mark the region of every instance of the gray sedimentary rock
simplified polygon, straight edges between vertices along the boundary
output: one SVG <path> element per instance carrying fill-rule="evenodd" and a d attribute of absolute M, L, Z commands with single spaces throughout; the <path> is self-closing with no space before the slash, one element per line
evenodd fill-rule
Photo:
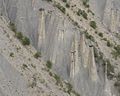
<path fill-rule="evenodd" d="M 112 32 L 119 32 L 120 28 L 120 22 L 119 24 L 120 20 L 119 17 L 120 19 L 120 9 L 119 11 L 120 7 L 120 3 L 119 0 L 100 0 L 102 1 L 98 0 L 90 0 L 90 5 L 93 10 L 98 17 L 100 18 L 101 22 L 105 23 L 104 24 L 107 28 L 108 29 Z"/>
<path fill-rule="evenodd" d="M 89 48 L 89 42 L 85 37 L 81 30 L 73 25 L 73 22 L 67 16 L 62 13 L 56 8 L 47 2 L 43 0 L 0 0 L 0 12 L 9 23 L 9 20 L 14 23 L 15 23 L 18 33 L 19 31 L 21 32 L 25 35 L 29 37 L 31 41 L 33 46 L 39 51 L 41 51 L 43 60 L 48 60 L 52 61 L 53 65 L 53 70 L 64 79 L 70 81 L 72 84 L 75 90 L 83 96 L 107 96 L 104 94 L 105 82 L 104 73 L 101 66 L 101 62 L 99 62 L 99 64 L 95 62 L 95 59 L 93 49 L 91 46 Z M 115 5 L 114 5 L 112 1 L 104 0 L 90 0 L 91 7 L 93 8 L 95 13 L 104 23 L 111 31 L 115 31 L 119 29 L 119 13 L 118 8 L 120 7 L 112 7 L 115 9 L 112 9 L 110 4 L 113 4 L 113 6 L 117 6 Z M 18 96 L 16 95 L 11 95 L 14 96 Z M 114 2 L 118 2 L 117 0 Z M 1 56 L 0 59 L 2 58 Z"/>

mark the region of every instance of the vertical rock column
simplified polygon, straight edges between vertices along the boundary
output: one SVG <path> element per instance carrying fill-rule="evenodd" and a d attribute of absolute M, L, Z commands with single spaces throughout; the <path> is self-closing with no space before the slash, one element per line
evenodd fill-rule
<path fill-rule="evenodd" d="M 71 59 L 70 72 L 70 79 L 72 80 L 74 78 L 75 72 L 75 62 L 74 58 L 75 54 L 74 47 L 74 42 L 72 42 L 71 55 Z"/>
<path fill-rule="evenodd" d="M 41 45 L 45 43 L 43 43 L 45 40 L 45 11 L 43 10 L 41 10 L 39 14 L 40 17 L 39 20 L 38 35 L 38 48 L 41 48 Z"/>
<path fill-rule="evenodd" d="M 115 9 L 112 8 L 111 11 L 110 24 L 110 30 L 113 32 L 115 32 L 116 28 L 115 29 L 116 25 L 116 13 Z"/>
<path fill-rule="evenodd" d="M 89 51 L 85 43 L 85 38 L 84 34 L 81 34 L 80 41 L 80 51 L 79 55 L 81 60 L 81 63 L 84 67 L 85 69 L 87 67 L 88 59 L 87 60 L 88 56 L 88 53 Z"/>
<path fill-rule="evenodd" d="M 89 69 L 90 76 L 91 74 L 91 78 L 93 81 L 97 81 L 98 77 L 97 70 L 95 62 L 94 54 L 93 47 L 90 47 L 89 50 L 89 58 L 88 62 L 90 70 Z"/>
<path fill-rule="evenodd" d="M 116 22 L 117 32 L 119 32 L 120 24 L 120 10 L 117 9 L 116 11 L 118 12 L 116 12 L 117 14 L 116 20 L 117 24 Z"/>
<path fill-rule="evenodd" d="M 110 28 L 111 32 L 114 32 L 118 31 L 119 23 L 120 19 L 119 21 L 120 17 L 120 13 L 118 9 L 116 8 L 115 7 L 114 2 L 112 2 L 112 6 L 110 16 Z"/>
<path fill-rule="evenodd" d="M 71 55 L 71 60 L 70 73 L 70 78 L 73 79 L 74 79 L 74 77 L 79 71 L 79 64 L 78 51 L 78 39 L 77 41 L 78 37 L 77 39 L 77 33 L 75 33 L 74 36 L 73 42 L 72 42 Z"/>

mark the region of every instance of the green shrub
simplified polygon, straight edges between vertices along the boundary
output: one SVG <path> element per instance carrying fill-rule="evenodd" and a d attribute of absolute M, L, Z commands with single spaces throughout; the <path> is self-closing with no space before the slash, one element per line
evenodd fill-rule
<path fill-rule="evenodd" d="M 84 0 L 83 3 L 83 5 L 87 8 L 89 8 L 89 5 L 87 0 Z"/>
<path fill-rule="evenodd" d="M 87 14 L 84 10 L 79 9 L 77 13 L 78 16 L 82 15 L 83 18 L 88 19 Z"/>
<path fill-rule="evenodd" d="M 68 1 L 66 0 L 61 0 L 66 3 Z"/>
<path fill-rule="evenodd" d="M 18 39 L 22 40 L 23 36 L 24 35 L 20 32 L 16 32 L 15 35 Z"/>
<path fill-rule="evenodd" d="M 70 83 L 66 83 L 68 90 L 66 91 L 70 94 L 72 92 L 73 88 L 71 84 Z"/>
<path fill-rule="evenodd" d="M 75 27 L 76 26 L 79 26 L 77 22 L 74 22 Z"/>
<path fill-rule="evenodd" d="M 107 38 L 103 38 L 102 40 L 107 41 Z"/>
<path fill-rule="evenodd" d="M 23 35 L 21 32 L 16 32 L 15 35 L 21 42 L 23 45 L 30 45 L 30 41 L 28 37 L 24 36 Z"/>
<path fill-rule="evenodd" d="M 88 8 L 88 13 L 91 13 L 93 15 L 95 14 L 89 9 Z"/>
<path fill-rule="evenodd" d="M 114 84 L 115 85 L 113 86 L 120 87 L 120 81 L 116 81 Z"/>
<path fill-rule="evenodd" d="M 15 31 L 15 36 L 21 41 L 23 45 L 30 45 L 30 41 L 28 37 L 22 36 L 24 35 L 20 32 L 16 32 L 16 29 L 15 24 L 10 22 L 10 25 L 9 26 L 14 33 Z"/>
<path fill-rule="evenodd" d="M 88 40 L 89 39 L 94 42 L 95 41 L 93 36 L 88 34 L 87 30 L 86 32 L 85 30 L 85 36 Z"/>
<path fill-rule="evenodd" d="M 114 73 L 114 66 L 112 65 L 111 64 L 109 60 L 107 58 L 106 62 L 107 66 L 107 75 L 108 79 L 112 79 L 113 78 L 113 74 L 111 73 Z"/>
<path fill-rule="evenodd" d="M 110 47 L 113 45 L 109 42 L 111 41 L 107 41 L 107 46 Z"/>
<path fill-rule="evenodd" d="M 111 53 L 116 60 L 119 56 L 120 58 L 120 45 L 118 45 L 114 47 L 114 49 Z"/>
<path fill-rule="evenodd" d="M 21 42 L 22 42 L 23 45 L 30 45 L 30 41 L 28 37 L 23 37 Z"/>
<path fill-rule="evenodd" d="M 69 8 L 70 8 L 70 6 L 67 2 L 66 4 L 66 7 Z"/>
<path fill-rule="evenodd" d="M 48 2 L 52 2 L 52 0 L 45 0 Z"/>
<path fill-rule="evenodd" d="M 82 13 L 82 10 L 80 8 L 77 12 L 77 14 L 79 17 Z"/>
<path fill-rule="evenodd" d="M 60 82 L 60 77 L 59 76 L 55 74 L 54 77 L 56 81 L 57 86 L 61 81 Z"/>
<path fill-rule="evenodd" d="M 47 68 L 51 69 L 52 67 L 52 63 L 49 59 L 46 64 Z"/>
<path fill-rule="evenodd" d="M 64 7 L 59 4 L 54 5 L 62 12 L 65 14 L 66 10 Z"/>
<path fill-rule="evenodd" d="M 96 34 L 99 32 L 95 31 Z"/>
<path fill-rule="evenodd" d="M 22 67 L 24 70 L 28 68 L 29 67 L 25 64 L 23 64 Z"/>
<path fill-rule="evenodd" d="M 41 52 L 36 52 L 34 55 L 34 56 L 37 60 L 40 56 L 41 58 Z"/>
<path fill-rule="evenodd" d="M 11 52 L 10 55 L 10 57 L 14 57 L 14 53 Z"/>
<path fill-rule="evenodd" d="M 96 22 L 94 21 L 90 21 L 90 26 L 94 29 L 98 28 L 97 27 Z"/>
<path fill-rule="evenodd" d="M 16 32 L 16 27 L 14 23 L 10 22 L 9 26 L 12 31 L 15 32 Z"/>
<path fill-rule="evenodd" d="M 73 90 L 72 93 L 76 94 L 75 95 L 75 96 L 79 96 L 81 95 Z"/>
<path fill-rule="evenodd" d="M 97 34 L 101 37 L 103 37 L 103 33 L 101 33 Z"/>

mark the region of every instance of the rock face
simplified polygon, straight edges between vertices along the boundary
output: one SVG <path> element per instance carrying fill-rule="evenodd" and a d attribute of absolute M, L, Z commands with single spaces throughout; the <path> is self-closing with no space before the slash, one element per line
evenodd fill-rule
<path fill-rule="evenodd" d="M 105 74 L 103 70 L 100 69 L 102 69 L 101 62 L 96 63 L 94 53 L 94 48 L 92 47 L 92 43 L 88 40 L 86 40 L 86 38 L 81 29 L 75 26 L 74 25 L 70 18 L 62 13 L 49 2 L 42 0 L 0 0 L 0 14 L 4 17 L 8 24 L 10 22 L 16 23 L 15 24 L 18 32 L 22 32 L 25 35 L 29 37 L 31 41 L 33 46 L 39 51 L 41 51 L 42 55 L 42 60 L 48 61 L 46 60 L 48 60 L 52 61 L 53 65 L 53 70 L 60 76 L 65 80 L 66 80 L 70 81 L 76 91 L 82 95 L 80 96 L 108 96 L 106 95 L 105 94 Z M 116 3 L 120 1 L 104 0 L 90 0 L 91 8 L 96 9 L 92 11 L 94 11 L 96 15 L 100 17 L 101 21 L 103 21 L 106 26 L 113 32 L 120 29 L 119 28 L 119 12 L 118 8 L 119 8 L 118 3 Z M 10 65 L 1 54 L 0 56 L 0 71 L 4 70 L 4 66 L 9 66 L 7 71 L 4 71 L 6 75 L 9 70 L 14 70 L 8 65 Z M 14 92 L 12 93 L 15 93 L 11 95 L 9 94 L 8 96 L 16 96 L 21 96 L 22 91 L 25 91 L 23 94 L 27 94 L 22 96 L 27 96 L 28 94 L 25 90 L 24 90 L 26 86 L 21 86 L 18 88 L 15 83 L 14 88 L 10 87 L 14 90 L 14 89 L 18 89 L 21 93 L 18 95 Z M 18 75 L 20 74 L 16 72 L 13 75 L 14 71 L 8 74 L 13 76 L 13 80 L 16 75 L 21 79 L 22 77 Z M 61 96 L 68 96 L 70 95 L 63 93 L 65 92 L 57 92 L 56 95 Z M 1 95 L 3 91 L 3 89 L 0 89 L 0 95 L 2 96 L 6 96 L 8 95 L 7 94 Z M 21 82 L 24 85 L 26 85 L 23 78 L 18 84 Z M 6 77 L 9 82 L 9 76 L 7 77 L 7 75 Z M 4 93 L 9 93 L 7 91 Z M 8 89 L 7 86 L 5 89 Z M 48 96 L 46 95 L 41 95 L 44 96 Z M 54 96 L 55 94 L 51 95 Z M 54 87 L 49 87 L 52 88 Z M 54 89 L 56 88 L 55 86 Z M 36 96 L 38 95 L 33 95 Z"/>
<path fill-rule="evenodd" d="M 63 87 L 57 86 L 56 84 L 56 80 L 54 77 L 55 74 L 51 71 L 51 76 L 48 74 L 50 74 L 48 70 L 45 66 L 44 61 L 34 58 L 34 53 L 35 55 L 36 51 L 32 46 L 23 46 L 17 38 L 15 38 L 15 34 L 9 29 L 6 22 L 0 17 L 0 96 L 57 96 L 70 96 L 67 92 L 63 91 L 66 90 L 67 90 L 67 86 L 65 86 L 65 84 L 61 82 L 63 85 Z M 74 93 L 73 96 L 75 96 Z M 64 90 L 62 89 L 64 88 Z"/>
<path fill-rule="evenodd" d="M 120 22 L 119 24 L 120 20 L 120 9 L 119 11 L 120 7 L 120 3 L 119 0 L 101 0 L 103 1 L 97 0 L 90 0 L 91 7 L 93 10 L 104 24 L 107 28 L 108 29 L 112 32 L 119 32 L 120 28 Z"/>

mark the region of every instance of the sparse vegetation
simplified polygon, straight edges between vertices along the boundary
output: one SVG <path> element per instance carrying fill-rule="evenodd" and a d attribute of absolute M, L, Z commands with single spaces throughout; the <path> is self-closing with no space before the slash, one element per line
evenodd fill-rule
<path fill-rule="evenodd" d="M 107 38 L 104 38 L 101 40 L 108 41 Z"/>
<path fill-rule="evenodd" d="M 68 1 L 66 0 L 61 0 L 66 3 Z"/>
<path fill-rule="evenodd" d="M 10 57 L 14 57 L 14 53 L 11 52 L 10 55 Z"/>
<path fill-rule="evenodd" d="M 59 84 L 60 84 L 61 81 L 59 76 L 56 74 L 54 74 L 54 78 L 55 78 L 57 86 Z"/>
<path fill-rule="evenodd" d="M 115 85 L 113 86 L 120 87 L 120 81 L 116 81 L 114 84 Z"/>
<path fill-rule="evenodd" d="M 44 8 L 40 8 L 39 11 L 44 11 Z"/>
<path fill-rule="evenodd" d="M 119 56 L 120 58 L 120 45 L 118 45 L 114 47 L 114 49 L 111 53 L 116 60 Z"/>
<path fill-rule="evenodd" d="M 112 79 L 113 77 L 114 70 L 114 66 L 112 65 L 111 64 L 109 60 L 107 58 L 106 62 L 107 66 L 107 75 L 108 79 Z"/>
<path fill-rule="evenodd" d="M 88 32 L 86 31 L 84 32 L 87 39 L 89 39 L 94 42 L 95 41 L 93 36 L 88 34 Z"/>
<path fill-rule="evenodd" d="M 52 67 L 52 63 L 49 59 L 46 64 L 47 68 L 51 69 Z"/>
<path fill-rule="evenodd" d="M 22 40 L 23 36 L 24 35 L 20 32 L 16 32 L 15 35 L 18 39 Z"/>
<path fill-rule="evenodd" d="M 110 47 L 113 45 L 109 42 L 111 41 L 107 41 L 107 46 Z"/>
<path fill-rule="evenodd" d="M 114 67 L 111 63 L 109 59 L 105 59 L 102 52 L 98 52 L 96 48 L 94 46 L 94 51 L 95 61 L 99 63 L 100 62 L 102 62 L 102 64 L 105 72 L 105 70 L 107 71 L 107 76 L 108 79 L 112 79 L 114 76 Z M 107 70 L 106 69 L 106 65 L 107 66 Z"/>
<path fill-rule="evenodd" d="M 89 9 L 88 8 L 88 13 L 91 13 L 93 15 L 95 14 Z"/>
<path fill-rule="evenodd" d="M 65 8 L 58 3 L 58 4 L 55 5 L 61 12 L 65 14 L 66 10 Z"/>
<path fill-rule="evenodd" d="M 90 21 L 90 26 L 94 29 L 98 28 L 97 27 L 96 22 L 94 21 Z"/>
<path fill-rule="evenodd" d="M 34 55 L 34 56 L 37 60 L 40 56 L 41 58 L 41 52 L 36 52 Z"/>
<path fill-rule="evenodd" d="M 30 41 L 28 37 L 24 36 L 23 35 L 21 32 L 17 32 L 15 25 L 15 24 L 10 22 L 9 26 L 14 33 L 15 31 L 15 36 L 20 40 L 23 45 L 30 45 Z"/>
<path fill-rule="evenodd" d="M 66 4 L 66 7 L 69 8 L 70 8 L 70 6 L 67 2 Z"/>
<path fill-rule="evenodd" d="M 28 68 L 29 67 L 25 64 L 23 64 L 22 67 L 24 70 Z"/>
<path fill-rule="evenodd" d="M 116 75 L 116 80 L 114 84 L 114 85 L 117 89 L 120 94 L 120 73 L 118 73 L 117 77 Z"/>
<path fill-rule="evenodd" d="M 24 36 L 26 37 L 23 37 L 21 41 L 23 45 L 30 45 L 30 41 L 28 37 Z"/>
<path fill-rule="evenodd" d="M 34 68 L 36 68 L 36 66 L 32 64 L 30 65 Z"/>
<path fill-rule="evenodd" d="M 83 0 L 83 5 L 87 8 L 89 8 L 88 0 Z"/>
<path fill-rule="evenodd" d="M 70 83 L 66 83 L 68 90 L 67 92 L 70 94 L 71 93 L 73 88 L 71 84 Z"/>
<path fill-rule="evenodd" d="M 52 2 L 52 0 L 45 0 L 48 2 Z"/>
<path fill-rule="evenodd" d="M 37 83 L 37 79 L 35 73 L 32 78 L 32 81 L 30 85 L 28 85 L 32 88 L 36 87 Z"/>
<path fill-rule="evenodd" d="M 101 37 L 103 37 L 103 33 L 99 33 L 97 34 Z"/>
<path fill-rule="evenodd" d="M 14 23 L 10 22 L 9 26 L 12 31 L 15 32 L 16 32 L 16 27 Z"/>
<path fill-rule="evenodd" d="M 84 10 L 79 9 L 77 13 L 78 16 L 81 16 L 81 14 L 83 18 L 88 19 L 87 14 Z"/>

